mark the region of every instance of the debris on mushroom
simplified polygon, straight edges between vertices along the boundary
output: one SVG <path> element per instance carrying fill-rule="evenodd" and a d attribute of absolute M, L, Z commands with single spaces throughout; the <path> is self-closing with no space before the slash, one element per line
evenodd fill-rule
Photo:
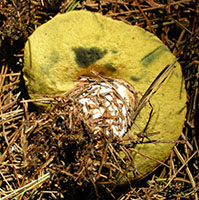
<path fill-rule="evenodd" d="M 81 77 L 77 86 L 71 92 L 69 96 L 73 98 L 77 106 L 80 106 L 81 110 L 80 114 L 89 128 L 94 128 L 93 133 L 103 132 L 107 135 L 122 137 L 128 132 L 132 125 L 132 114 L 135 106 L 137 102 L 137 95 L 133 87 L 127 82 L 123 80 L 117 79 L 106 78 L 99 75 L 95 77 Z"/>

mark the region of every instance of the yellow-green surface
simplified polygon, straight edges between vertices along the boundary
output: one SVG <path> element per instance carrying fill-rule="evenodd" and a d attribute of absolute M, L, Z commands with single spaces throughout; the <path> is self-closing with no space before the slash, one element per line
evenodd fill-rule
<path fill-rule="evenodd" d="M 165 66 L 172 63 L 175 58 L 168 49 L 159 39 L 150 33 L 136 26 L 131 26 L 122 22 L 116 21 L 98 14 L 85 11 L 73 11 L 66 14 L 59 15 L 37 29 L 29 38 L 25 46 L 24 59 L 24 77 L 27 88 L 31 97 L 34 98 L 34 94 L 50 94 L 54 95 L 63 93 L 74 87 L 75 81 L 80 75 L 89 73 L 93 69 L 105 75 L 113 77 L 122 78 L 128 81 L 134 86 L 135 90 L 144 93 L 154 79 Z M 152 139 L 165 140 L 177 140 L 182 129 L 185 113 L 185 109 L 181 110 L 185 106 L 186 96 L 184 87 L 181 92 L 181 72 L 180 65 L 176 63 L 176 68 L 152 99 L 151 102 L 154 109 L 152 119 L 146 133 L 159 132 L 161 133 L 150 138 Z M 167 158 L 174 143 L 163 143 L 159 144 L 152 144 L 136 145 L 136 149 L 150 157 L 163 161 Z M 156 162 L 136 154 L 134 158 L 135 165 L 140 174 L 134 178 L 133 172 L 129 175 L 133 179 L 140 178 L 153 170 L 159 164 Z M 148 105 L 136 119 L 137 125 L 142 129 L 144 128 L 149 116 L 150 109 Z M 136 129 L 132 128 L 131 133 L 140 132 Z"/>

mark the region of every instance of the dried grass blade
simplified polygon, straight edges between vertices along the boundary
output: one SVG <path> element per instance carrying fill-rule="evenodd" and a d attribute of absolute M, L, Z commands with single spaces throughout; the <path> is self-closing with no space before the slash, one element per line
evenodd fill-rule
<path fill-rule="evenodd" d="M 198 152 L 199 151 L 197 151 L 193 153 L 191 157 L 189 157 L 177 171 L 175 174 L 174 172 L 174 174 L 170 179 L 166 186 L 163 188 L 165 189 L 169 186 L 172 181 L 176 176 L 186 165 Z"/>
<path fill-rule="evenodd" d="M 20 193 L 18 194 L 11 199 L 12 200 L 19 196 L 20 195 L 33 188 L 37 186 L 41 183 L 46 180 L 50 177 L 50 173 L 48 173 L 33 181 L 24 186 L 19 188 L 11 193 L 7 195 L 0 199 L 2 200 L 11 198 L 11 197 L 17 193 Z"/>
<path fill-rule="evenodd" d="M 133 123 L 135 119 L 142 109 L 146 104 L 152 97 L 155 94 L 162 84 L 167 78 L 171 73 L 172 71 L 175 67 L 175 63 L 176 63 L 178 59 L 177 59 L 171 64 L 166 66 L 159 74 L 154 80 L 144 94 L 140 100 L 138 104 L 135 109 L 135 113 L 134 111 L 132 118 Z"/>

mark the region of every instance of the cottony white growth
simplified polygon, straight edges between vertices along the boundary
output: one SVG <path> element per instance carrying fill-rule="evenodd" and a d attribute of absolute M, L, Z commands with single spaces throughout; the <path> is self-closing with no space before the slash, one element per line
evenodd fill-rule
<path fill-rule="evenodd" d="M 100 130 L 105 132 L 104 133 L 108 135 L 112 134 L 115 136 L 122 137 L 128 130 L 129 119 L 128 114 L 130 110 L 132 110 L 131 106 L 131 101 L 135 99 L 134 95 L 128 88 L 118 81 L 115 81 L 110 83 L 106 82 L 97 82 L 96 84 L 92 84 L 90 88 L 85 92 L 79 96 L 79 101 L 83 106 L 82 108 L 84 117 L 87 118 L 89 117 L 89 120 L 93 121 L 93 124 L 95 124 L 94 135 Z"/>

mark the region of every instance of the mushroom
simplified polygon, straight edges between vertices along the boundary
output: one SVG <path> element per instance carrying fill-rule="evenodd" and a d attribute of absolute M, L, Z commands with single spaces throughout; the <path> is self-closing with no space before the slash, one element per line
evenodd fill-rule
<path fill-rule="evenodd" d="M 78 98 L 84 112 L 85 118 L 91 114 L 91 120 L 99 118 L 108 110 L 110 115 L 116 116 L 119 111 L 118 105 L 121 103 L 122 117 L 117 119 L 120 125 L 113 125 L 113 120 L 107 118 L 105 123 L 112 123 L 111 130 L 103 129 L 107 135 L 114 135 L 118 137 L 126 137 L 126 131 L 131 137 L 139 134 L 138 126 L 141 131 L 148 125 L 146 133 L 154 135 L 150 137 L 151 140 L 176 141 L 180 135 L 185 115 L 185 111 L 186 93 L 181 80 L 182 75 L 179 63 L 175 64 L 176 68 L 172 72 L 157 92 L 152 98 L 150 102 L 154 110 L 151 115 L 151 108 L 148 104 L 143 107 L 141 111 L 137 116 L 135 122 L 137 126 L 132 125 L 131 117 L 135 107 L 136 102 L 139 101 L 149 86 L 166 65 L 174 63 L 175 58 L 169 50 L 157 37 L 137 26 L 132 26 L 101 15 L 97 13 L 93 13 L 86 11 L 73 11 L 65 14 L 58 15 L 46 23 L 40 26 L 28 39 L 25 46 L 23 75 L 27 89 L 31 98 L 37 98 L 37 94 L 62 95 L 68 91 L 73 91 L 77 86 L 76 80 L 81 76 L 80 81 L 89 86 L 86 91 L 82 91 Z M 135 146 L 135 150 L 141 153 L 133 153 L 134 163 L 140 174 L 128 173 L 129 179 L 134 180 L 143 177 L 159 165 L 159 161 L 164 161 L 168 156 L 175 143 L 170 142 L 166 143 L 144 143 Z M 93 97 L 97 99 L 97 95 L 102 95 L 103 97 L 100 101 L 104 100 L 104 105 L 106 108 L 94 105 Z M 96 78 L 94 84 L 89 85 L 91 78 L 94 70 L 102 79 Z M 97 134 L 98 128 L 101 128 L 99 121 L 93 134 Z M 114 104 L 113 101 L 115 97 L 119 97 Z M 87 110 L 88 103 L 92 109 Z M 120 184 L 126 184 L 125 180 Z M 91 94 L 88 99 L 87 93 Z M 102 77 L 106 77 L 106 82 Z"/>

